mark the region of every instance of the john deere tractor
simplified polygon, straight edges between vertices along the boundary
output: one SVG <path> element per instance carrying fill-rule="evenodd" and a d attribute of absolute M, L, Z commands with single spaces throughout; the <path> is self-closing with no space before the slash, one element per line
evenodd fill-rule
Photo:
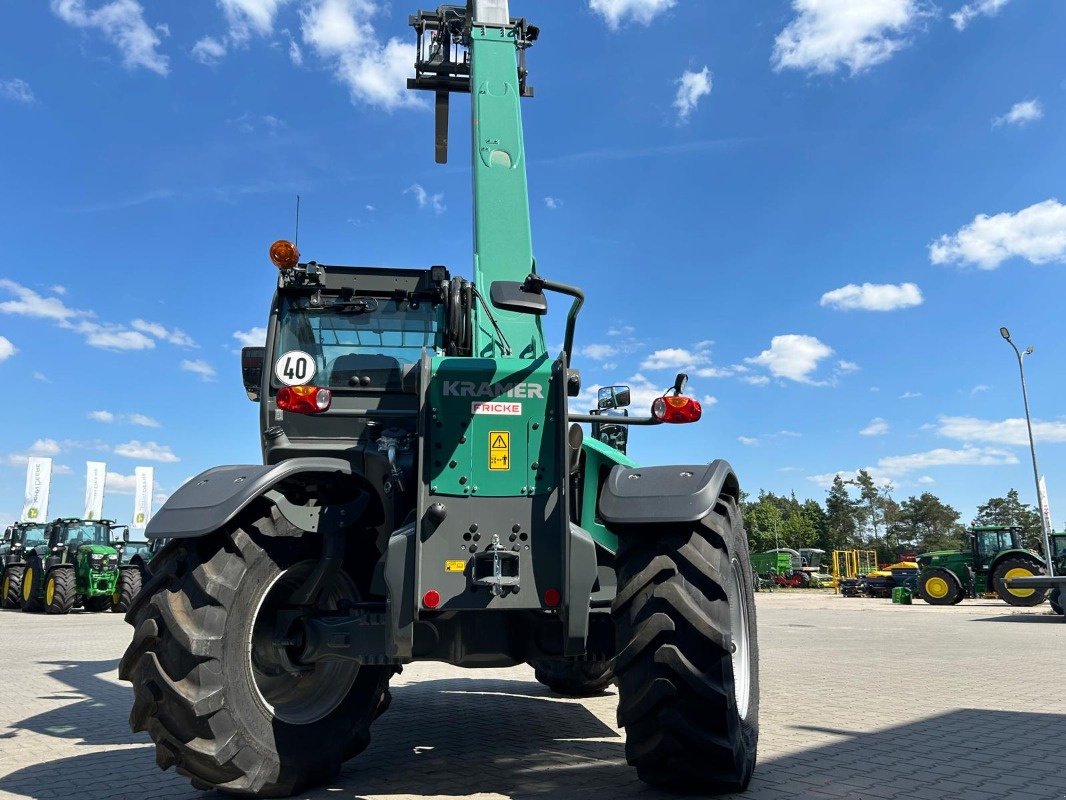
<path fill-rule="evenodd" d="M 127 613 L 134 599 L 141 589 L 148 562 L 152 556 L 151 543 L 146 540 L 131 540 L 128 526 L 120 526 L 122 539 L 115 544 L 119 557 L 119 576 L 111 600 L 111 611 L 117 613 Z"/>
<path fill-rule="evenodd" d="M 435 96 L 437 161 L 447 161 L 449 95 L 470 93 L 474 219 L 473 281 L 440 266 L 418 269 L 371 268 L 304 261 L 293 243 L 281 241 L 269 248 L 279 279 L 267 320 L 266 346 L 242 353 L 246 392 L 259 405 L 263 465 L 224 466 L 205 471 L 176 491 L 148 524 L 147 537 L 170 539 L 151 562 L 151 576 L 125 616 L 135 629 L 119 673 L 135 688 L 131 724 L 155 741 L 157 763 L 189 777 L 195 787 L 256 796 L 283 796 L 327 780 L 369 743 L 371 722 L 389 707 L 388 680 L 404 664 L 425 659 L 474 668 L 532 664 L 539 679 L 561 694 L 596 694 L 615 681 L 628 761 L 647 782 L 683 790 L 731 792 L 745 789 L 754 769 L 758 731 L 759 681 L 752 580 L 735 473 L 725 461 L 640 468 L 618 449 L 583 433 L 583 424 L 604 423 L 603 416 L 569 411 L 568 402 L 582 393 L 574 340 L 584 292 L 548 276 L 573 268 L 534 262 L 520 101 L 533 95 L 524 60 L 540 29 L 510 15 L 507 0 L 474 0 L 413 15 L 418 60 L 409 86 Z M 648 426 L 696 422 L 702 413 L 681 376 L 646 410 L 611 417 L 610 424 Z M 568 306 L 561 354 L 548 351 L 541 320 L 556 296 Z M 472 760 L 456 769 L 477 769 L 477 750 L 523 721 L 501 717 L 469 732 Z"/>
<path fill-rule="evenodd" d="M 45 532 L 46 542 L 44 546 L 27 557 L 21 580 L 22 610 L 32 612 L 44 611 L 50 614 L 66 614 L 79 605 L 89 611 L 104 611 L 110 608 L 119 575 L 119 556 L 110 539 L 111 523 L 106 520 L 85 520 L 73 518 L 62 518 L 49 523 Z"/>
<path fill-rule="evenodd" d="M 928 552 L 918 555 L 917 562 L 921 570 L 918 579 L 918 593 L 926 602 L 936 605 L 955 605 L 965 598 L 971 598 L 994 592 L 1008 604 L 1016 606 L 1035 606 L 1045 601 L 1047 588 L 1009 587 L 1005 581 L 1045 574 L 1045 561 L 1038 555 L 1021 544 L 1022 529 L 1017 527 L 981 526 L 970 530 L 971 547 L 969 551 L 956 550 Z"/>
<path fill-rule="evenodd" d="M 27 560 L 33 554 L 44 554 L 47 550 L 46 544 L 45 523 L 20 522 L 6 528 L 0 548 L 0 606 L 5 609 L 17 609 L 21 607 L 22 580 Z"/>

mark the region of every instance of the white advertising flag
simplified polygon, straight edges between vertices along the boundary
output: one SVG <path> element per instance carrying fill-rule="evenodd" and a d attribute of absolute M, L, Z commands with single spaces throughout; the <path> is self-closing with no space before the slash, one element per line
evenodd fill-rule
<path fill-rule="evenodd" d="M 1045 477 L 1042 476 L 1039 481 L 1039 487 L 1040 495 L 1039 499 L 1041 511 L 1045 526 L 1045 530 L 1050 534 L 1054 531 L 1050 511 Z"/>
<path fill-rule="evenodd" d="M 86 463 L 86 483 L 83 519 L 92 520 L 99 520 L 103 518 L 103 508 L 106 473 L 106 466 L 105 462 L 90 461 Z"/>
<path fill-rule="evenodd" d="M 24 522 L 44 522 L 47 518 L 50 484 L 52 469 L 52 458 L 31 457 L 28 459 L 24 506 L 20 520 Z"/>
<path fill-rule="evenodd" d="M 143 530 L 147 525 L 152 515 L 152 498 L 154 483 L 154 471 L 152 467 L 135 467 L 135 492 L 134 511 L 131 528 Z"/>

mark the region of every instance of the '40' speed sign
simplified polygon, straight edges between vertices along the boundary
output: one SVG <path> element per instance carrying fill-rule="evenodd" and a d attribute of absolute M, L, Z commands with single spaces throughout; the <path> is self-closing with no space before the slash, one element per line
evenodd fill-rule
<path fill-rule="evenodd" d="M 279 382 L 288 386 L 304 385 L 312 380 L 316 372 L 315 362 L 311 355 L 302 351 L 288 351 L 277 360 L 275 368 L 275 374 Z"/>

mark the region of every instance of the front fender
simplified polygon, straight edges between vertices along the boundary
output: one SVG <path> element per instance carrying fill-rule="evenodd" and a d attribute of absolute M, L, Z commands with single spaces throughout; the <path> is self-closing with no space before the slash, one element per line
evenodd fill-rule
<path fill-rule="evenodd" d="M 739 483 L 730 465 L 721 459 L 708 464 L 692 466 L 614 467 L 604 483 L 599 500 L 599 514 L 610 525 L 634 525 L 692 523 L 702 519 L 713 510 L 723 492 L 739 499 Z"/>
<path fill-rule="evenodd" d="M 147 525 L 146 536 L 150 539 L 186 539 L 204 536 L 230 522 L 251 503 L 283 481 L 299 475 L 319 474 L 340 477 L 352 477 L 352 465 L 346 460 L 321 457 L 289 459 L 276 465 L 245 465 L 217 467 L 206 471 L 188 481 L 171 496 Z"/>

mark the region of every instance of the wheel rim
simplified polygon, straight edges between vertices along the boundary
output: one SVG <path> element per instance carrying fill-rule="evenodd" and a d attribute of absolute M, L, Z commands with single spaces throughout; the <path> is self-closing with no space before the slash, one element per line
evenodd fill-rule
<path fill-rule="evenodd" d="M 0 587 L 0 599 L 7 603 L 7 599 L 10 589 L 10 576 L 5 575 L 2 582 L 2 587 Z"/>
<path fill-rule="evenodd" d="M 258 602 L 248 640 L 249 665 L 253 685 L 261 703 L 277 720 L 294 725 L 309 725 L 327 716 L 337 708 L 348 694 L 357 677 L 360 666 L 351 661 L 319 662 L 306 671 L 295 674 L 287 670 L 285 661 L 274 645 L 276 613 L 313 570 L 314 562 L 306 560 L 279 574 L 265 589 Z M 323 610 L 336 610 L 339 600 L 357 600 L 356 591 L 349 577 L 342 573 L 322 595 L 317 607 Z"/>
<path fill-rule="evenodd" d="M 1007 571 L 1004 575 L 1004 579 L 1009 580 L 1014 578 L 1027 577 L 1035 575 L 1030 569 L 1022 567 L 1016 567 Z M 1008 592 L 1015 597 L 1024 598 L 1030 597 L 1034 594 L 1035 590 L 1030 588 L 1026 589 L 1022 588 L 1018 589 L 1011 588 L 1007 588 Z"/>
<path fill-rule="evenodd" d="M 111 598 L 113 605 L 119 605 L 121 601 L 121 592 L 118 588 L 113 593 Z"/>
<path fill-rule="evenodd" d="M 45 595 L 45 600 L 47 605 L 52 605 L 55 595 L 55 580 L 54 577 L 48 580 L 46 584 Z"/>
<path fill-rule="evenodd" d="M 32 593 L 33 575 L 33 570 L 31 567 L 27 567 L 23 574 L 22 597 L 25 602 L 29 602 Z"/>
<path fill-rule="evenodd" d="M 734 589 L 729 607 L 730 613 L 732 650 L 731 655 L 735 698 L 739 717 L 744 720 L 747 716 L 750 699 L 751 679 L 751 657 L 747 613 L 744 591 L 744 584 L 739 561 L 733 560 L 731 572 L 734 585 Z"/>
<path fill-rule="evenodd" d="M 928 596 L 937 599 L 943 599 L 949 594 L 949 586 L 946 580 L 938 576 L 933 576 L 926 581 L 925 586 L 925 591 Z"/>

